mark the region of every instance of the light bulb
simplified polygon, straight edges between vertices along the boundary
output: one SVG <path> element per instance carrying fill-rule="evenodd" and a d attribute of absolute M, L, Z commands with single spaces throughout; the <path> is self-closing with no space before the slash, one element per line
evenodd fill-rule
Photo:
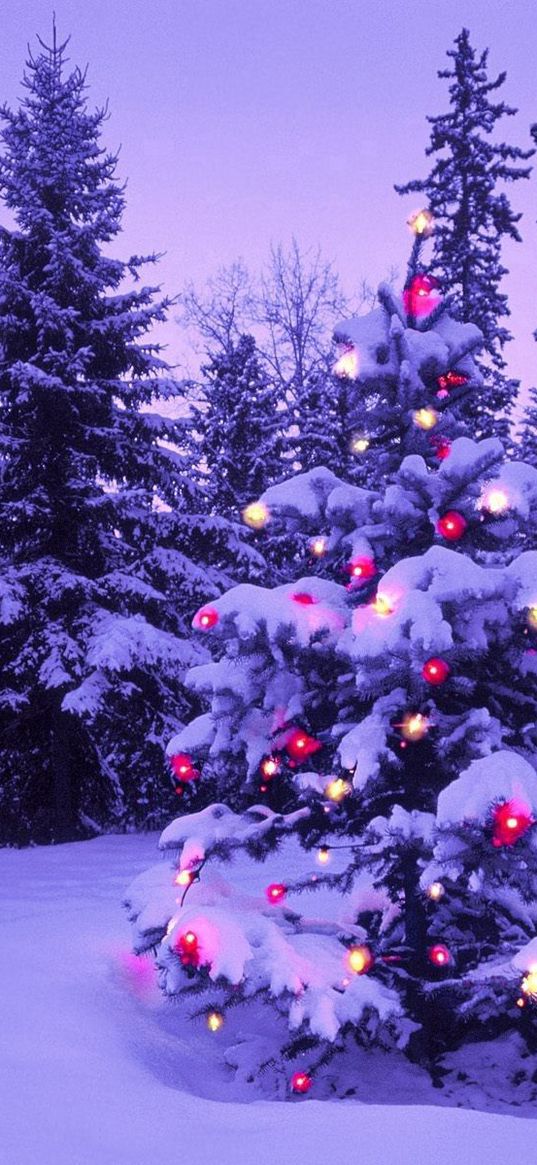
<path fill-rule="evenodd" d="M 430 430 L 438 423 L 438 414 L 434 409 L 423 407 L 413 413 L 413 420 L 415 425 L 425 431 Z"/>
<path fill-rule="evenodd" d="M 245 523 L 251 528 L 257 530 L 263 529 L 270 520 L 270 512 L 267 506 L 261 501 L 256 501 L 247 505 L 242 512 L 242 516 Z"/>

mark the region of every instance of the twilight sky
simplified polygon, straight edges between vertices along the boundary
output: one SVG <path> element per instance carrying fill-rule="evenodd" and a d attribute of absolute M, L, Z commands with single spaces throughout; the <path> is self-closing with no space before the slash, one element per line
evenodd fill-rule
<path fill-rule="evenodd" d="M 111 102 L 105 143 L 113 149 L 121 144 L 120 176 L 129 178 L 124 237 L 115 253 L 166 251 L 159 275 L 166 292 L 177 292 L 188 277 L 198 281 L 240 255 L 254 267 L 264 259 L 271 241 L 287 242 L 294 234 L 303 246 L 319 244 L 325 257 L 333 260 L 349 292 L 364 277 L 376 285 L 393 264 L 404 266 L 409 244 L 404 220 L 416 201 L 397 197 L 392 184 L 425 174 L 426 114 L 446 111 L 448 85 L 435 77 L 456 34 L 466 24 L 476 48 L 490 47 L 490 75 L 507 69 L 503 97 L 520 110 L 503 131 L 514 144 L 529 147 L 529 124 L 537 119 L 537 14 L 534 0 L 297 0 L 61 0 L 26 0 L 2 6 L 0 100 L 16 102 L 27 44 L 37 31 L 47 40 L 54 6 L 61 38 L 71 32 L 70 61 L 89 66 L 90 103 Z M 537 170 L 534 177 L 511 188 L 513 206 L 522 212 L 523 245 L 511 244 L 505 251 L 515 341 L 509 349 L 510 371 L 527 386 L 537 382 L 537 346 L 530 336 L 537 322 Z M 171 320 L 165 332 L 170 358 L 183 351 L 179 329 Z"/>

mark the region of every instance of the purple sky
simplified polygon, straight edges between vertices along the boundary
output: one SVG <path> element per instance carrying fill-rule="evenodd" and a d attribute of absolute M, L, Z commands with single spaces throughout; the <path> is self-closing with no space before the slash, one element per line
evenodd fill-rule
<path fill-rule="evenodd" d="M 529 146 L 529 123 L 537 121 L 535 0 L 311 0 L 128 0 L 54 0 L 60 35 L 72 33 L 71 61 L 89 66 L 90 97 L 94 103 L 111 102 L 106 144 L 121 147 L 120 175 L 128 178 L 128 208 L 121 251 L 166 250 L 159 274 L 166 291 L 177 292 L 188 277 L 199 281 L 240 255 L 254 267 L 264 260 L 271 241 L 288 241 L 293 234 L 303 246 L 320 245 L 324 255 L 333 259 L 349 292 L 364 277 L 376 285 L 394 263 L 403 267 L 409 247 L 404 220 L 416 199 L 399 200 L 392 185 L 425 173 L 426 115 L 446 110 L 446 83 L 436 79 L 436 70 L 445 64 L 445 51 L 463 25 L 469 26 L 475 47 L 489 46 L 491 74 L 506 68 L 505 98 L 520 109 L 505 127 L 513 143 Z M 528 385 L 537 382 L 537 347 L 530 336 L 537 323 L 537 176 L 512 188 L 512 204 L 523 213 L 524 245 L 510 245 L 505 251 L 515 341 L 509 349 L 510 371 Z M 50 32 L 52 0 L 26 0 L 21 4 L 5 5 L 2 17 L 0 96 L 12 104 L 17 98 L 27 41 Z M 178 326 L 171 321 L 165 334 L 173 358 L 182 348 Z"/>

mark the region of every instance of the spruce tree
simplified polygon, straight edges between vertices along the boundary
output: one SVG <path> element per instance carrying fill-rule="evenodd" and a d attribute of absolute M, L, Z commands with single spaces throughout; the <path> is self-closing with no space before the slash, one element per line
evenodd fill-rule
<path fill-rule="evenodd" d="M 181 395 L 149 333 L 152 325 L 165 318 L 168 304 L 153 288 L 138 284 L 144 259 L 118 260 L 107 249 L 120 230 L 125 191 L 115 178 L 116 158 L 99 144 L 106 110 L 88 111 L 84 73 L 66 69 L 66 43 L 58 45 L 55 32 L 52 48 L 44 45 L 28 61 L 21 107 L 1 109 L 0 193 L 16 225 L 0 228 L 0 375 L 2 476 L 0 485 L 2 589 L 0 662 L 3 675 L 0 722 L 2 840 L 59 840 L 84 834 L 103 825 L 153 821 L 173 799 L 174 783 L 164 758 L 164 743 L 192 705 L 181 684 L 185 668 L 201 655 L 185 638 L 192 613 L 208 586 L 214 595 L 233 578 L 224 568 L 245 553 L 232 527 L 211 517 L 205 497 L 189 481 L 189 465 L 180 452 L 183 425 L 146 408 L 159 396 Z"/>
<path fill-rule="evenodd" d="M 523 415 L 523 422 L 520 437 L 520 455 L 524 460 L 537 467 L 537 389 L 532 387 L 529 391 L 529 401 Z"/>
<path fill-rule="evenodd" d="M 270 1004 L 274 1022 L 225 1055 L 250 1079 L 281 1093 L 360 1094 L 359 1047 L 403 1051 L 438 1078 L 446 1053 L 508 1032 L 522 1081 L 536 1041 L 537 734 L 535 726 L 537 609 L 535 531 L 537 472 L 530 465 L 506 459 L 499 439 L 472 440 L 458 430 L 435 462 L 420 425 L 406 427 L 401 445 L 387 443 L 386 479 L 372 490 L 344 482 L 324 466 L 271 487 L 262 500 L 289 528 L 323 536 L 322 552 L 333 565 L 333 578 L 312 575 L 276 587 L 238 586 L 199 612 L 197 624 L 214 647 L 214 660 L 193 669 L 190 682 L 207 700 L 207 711 L 170 742 L 169 751 L 188 752 L 217 789 L 218 802 L 196 815 L 180 817 L 166 828 L 159 844 L 172 861 L 137 880 L 127 897 L 138 952 L 157 946 L 162 988 L 175 999 L 197 997 L 197 1014 L 242 1006 L 256 1025 L 258 1004 Z M 475 407 L 480 382 L 467 346 L 469 325 L 450 319 L 440 303 L 425 305 L 429 328 L 415 328 L 425 271 L 404 290 L 405 323 L 396 312 L 396 343 L 388 347 L 390 378 L 378 377 L 386 358 L 386 322 L 383 310 L 346 326 L 358 345 L 356 390 L 371 376 L 389 417 L 429 406 L 428 387 L 421 374 L 430 359 L 434 377 L 453 374 L 452 353 L 465 351 L 465 370 Z M 262 861 L 290 834 L 319 859 L 315 869 L 282 851 L 278 876 L 257 896 L 211 872 L 211 864 L 242 851 Z M 330 895 L 328 911 L 302 912 L 300 893 L 321 888 Z M 160 887 L 158 926 L 153 894 Z"/>
<path fill-rule="evenodd" d="M 511 335 L 503 320 L 510 315 L 507 296 L 502 289 L 502 280 L 507 271 L 502 261 L 502 246 L 505 239 L 520 241 L 518 226 L 521 215 L 514 212 L 503 186 L 529 176 L 530 168 L 521 166 L 534 153 L 493 139 L 495 129 L 504 118 L 513 116 L 517 110 L 494 96 L 504 83 L 506 74 L 502 73 L 490 81 L 487 72 L 488 49 L 478 54 L 471 44 L 469 31 L 465 29 L 455 38 L 455 48 L 447 51 L 453 66 L 439 71 L 438 76 L 449 83 L 450 108 L 446 114 L 428 117 L 431 128 L 431 140 L 426 152 L 434 160 L 427 178 L 414 180 L 395 188 L 401 194 L 418 192 L 425 195 L 435 221 L 434 254 L 431 270 L 439 279 L 445 293 L 450 293 L 457 318 L 477 324 L 483 335 L 485 360 L 482 365 L 487 387 L 476 410 L 468 407 L 467 420 L 475 436 L 498 435 L 507 438 L 512 407 L 519 384 L 507 375 L 503 350 Z"/>

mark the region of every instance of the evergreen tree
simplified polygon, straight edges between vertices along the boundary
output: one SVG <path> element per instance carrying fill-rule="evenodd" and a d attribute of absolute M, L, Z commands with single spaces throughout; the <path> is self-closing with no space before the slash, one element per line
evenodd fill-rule
<path fill-rule="evenodd" d="M 238 586 L 198 613 L 197 623 L 215 643 L 215 660 L 192 669 L 191 684 L 208 701 L 208 710 L 170 742 L 169 753 L 191 753 L 224 802 L 170 823 L 159 843 L 173 860 L 135 882 L 127 897 L 138 952 L 157 946 L 162 986 L 170 996 L 198 997 L 198 1012 L 244 1006 L 256 1021 L 255 1005 L 271 1003 L 275 1022 L 230 1057 L 247 1075 L 299 1093 L 359 1090 L 356 1045 L 405 1051 L 434 1073 L 447 1049 L 509 1031 L 522 1034 L 530 1051 L 535 1047 L 537 849 L 537 735 L 535 726 L 537 609 L 535 533 L 537 473 L 529 464 L 506 461 L 500 441 L 457 436 L 434 463 L 420 426 L 408 428 L 398 456 L 390 444 L 385 483 L 373 491 L 344 482 L 323 466 L 270 488 L 261 500 L 295 532 L 322 535 L 323 550 L 335 568 L 333 578 L 310 576 L 273 588 Z M 432 358 L 434 378 L 453 372 L 453 351 L 465 352 L 465 373 L 477 393 L 479 382 L 468 346 L 468 324 L 450 320 L 436 303 L 423 333 L 412 324 L 419 312 L 413 275 L 403 298 L 410 326 L 396 312 L 398 341 L 387 353 L 384 310 L 347 325 L 347 334 L 364 338 L 355 355 L 363 378 L 372 375 L 387 415 L 408 411 L 410 386 L 430 403 L 421 371 Z M 290 831 L 327 868 L 285 872 L 267 886 L 264 902 L 211 874 L 211 859 L 227 859 L 240 849 L 263 861 Z M 327 917 L 301 914 L 299 892 L 322 887 L 331 894 Z M 161 885 L 159 927 L 145 905 Z M 391 366 L 389 382 L 378 376 L 379 356 Z"/>
<path fill-rule="evenodd" d="M 2 477 L 0 482 L 2 589 L 0 665 L 3 673 L 0 718 L 2 840 L 61 840 L 110 823 L 148 822 L 172 802 L 173 784 L 164 761 L 164 743 L 192 705 L 181 684 L 185 667 L 200 658 L 199 648 L 184 640 L 192 613 L 208 586 L 214 595 L 235 576 L 224 568 L 246 553 L 232 527 L 210 517 L 205 497 L 190 484 L 188 463 L 177 448 L 183 437 L 181 424 L 143 409 L 159 396 L 181 395 L 149 333 L 152 324 L 165 318 L 168 305 L 150 286 L 135 286 L 144 260 L 136 257 L 125 262 L 110 256 L 107 246 L 119 232 L 125 194 L 115 179 L 116 158 L 99 145 L 105 110 L 87 111 L 85 76 L 77 69 L 66 71 L 65 44 L 59 45 L 55 42 L 30 58 L 24 81 L 25 95 L 19 109 L 1 108 L 0 193 L 15 222 L 14 229 L 0 228 L 0 376 Z"/>
<path fill-rule="evenodd" d="M 519 385 L 505 373 L 504 346 L 511 336 L 503 321 L 510 314 L 506 295 L 501 289 L 502 280 L 507 271 L 501 260 L 503 239 L 521 240 L 517 225 L 521 215 L 514 212 L 501 186 L 529 176 L 530 168 L 519 166 L 534 153 L 492 139 L 492 135 L 501 119 L 515 115 L 516 110 L 494 96 L 505 82 L 505 72 L 490 81 L 487 74 L 488 49 L 477 55 L 471 44 L 468 30 L 464 28 L 455 40 L 455 48 L 448 51 L 453 67 L 439 71 L 439 77 L 449 82 L 450 112 L 427 118 L 432 127 L 430 145 L 425 152 L 435 160 L 428 176 L 395 188 L 401 194 L 417 192 L 425 194 L 435 222 L 433 272 L 440 280 L 444 291 L 451 294 L 457 318 L 478 325 L 483 335 L 486 360 L 483 366 L 487 387 L 476 411 L 469 408 L 467 421 L 476 437 L 495 434 L 507 438 L 510 413 Z"/>
<path fill-rule="evenodd" d="M 529 392 L 529 402 L 524 412 L 522 429 L 520 436 L 520 455 L 524 460 L 537 467 L 537 388 L 532 388 Z"/>

